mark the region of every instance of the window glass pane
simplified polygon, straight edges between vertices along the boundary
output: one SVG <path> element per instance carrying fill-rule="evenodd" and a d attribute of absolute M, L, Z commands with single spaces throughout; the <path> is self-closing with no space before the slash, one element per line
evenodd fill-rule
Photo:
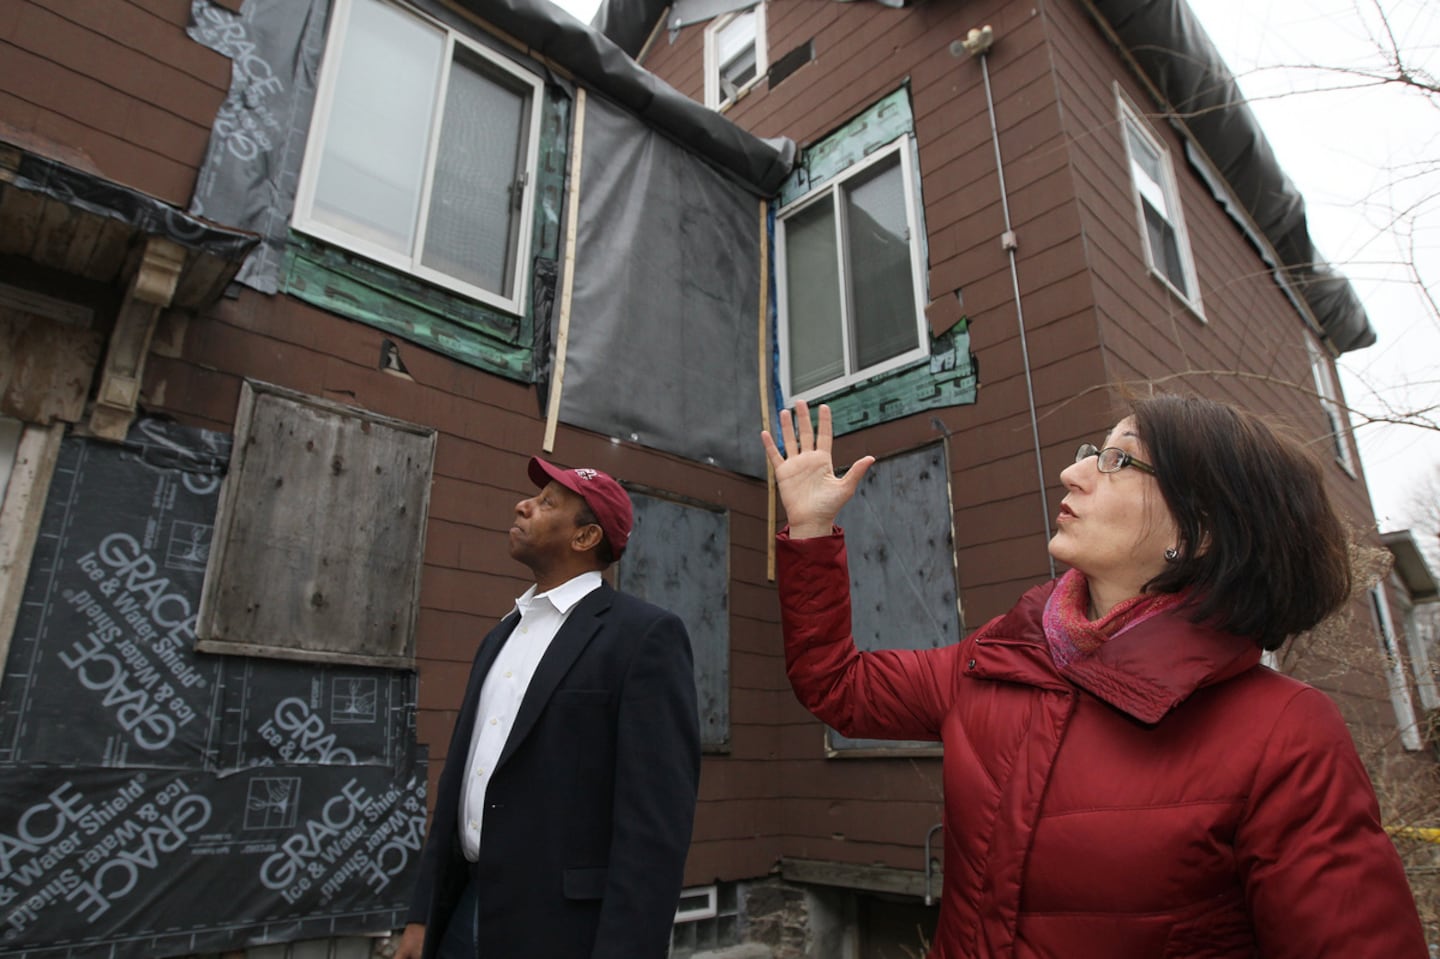
<path fill-rule="evenodd" d="M 800 393 L 843 375 L 842 320 L 833 204 L 828 197 L 788 217 L 785 222 L 788 340 L 792 393 Z"/>
<path fill-rule="evenodd" d="M 755 78 L 756 74 L 756 48 L 752 45 L 745 48 L 734 60 L 724 63 L 720 68 L 722 95 L 728 96 L 730 92 L 726 87 L 724 80 L 738 90 Z"/>
<path fill-rule="evenodd" d="M 1147 202 L 1142 201 L 1152 259 L 1154 268 L 1163 273 L 1172 285 L 1184 295 L 1189 295 L 1184 271 L 1181 260 L 1177 235 L 1171 224 L 1164 218 Z"/>
<path fill-rule="evenodd" d="M 314 219 L 408 256 L 412 250 L 444 38 L 441 34 L 392 7 L 374 0 L 361 0 L 352 6 L 326 132 L 312 213 Z"/>
<path fill-rule="evenodd" d="M 854 368 L 859 371 L 917 347 L 917 318 L 902 174 L 897 153 L 893 158 L 875 166 L 845 192 L 845 202 L 852 323 L 854 328 Z"/>
<path fill-rule="evenodd" d="M 1158 185 L 1162 179 L 1161 160 L 1160 156 L 1145 138 L 1133 127 L 1127 123 L 1126 129 L 1133 161 L 1147 179 Z"/>
<path fill-rule="evenodd" d="M 715 41 L 717 61 L 721 64 L 728 64 L 748 48 L 753 62 L 756 31 L 756 11 L 752 10 L 738 15 L 718 31 Z"/>
<path fill-rule="evenodd" d="M 523 144 L 529 104 L 527 90 L 468 51 L 458 52 L 449 80 L 431 195 L 422 264 L 492 292 L 510 295 L 514 280 L 512 265 L 518 233 L 518 180 L 523 167 Z"/>

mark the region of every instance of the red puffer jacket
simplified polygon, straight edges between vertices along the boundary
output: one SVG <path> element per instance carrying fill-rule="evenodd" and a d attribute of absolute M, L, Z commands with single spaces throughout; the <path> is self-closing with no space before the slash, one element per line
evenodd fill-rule
<path fill-rule="evenodd" d="M 1318 959 L 1427 959 L 1422 930 L 1398 855 L 1382 828 L 1372 788 L 1337 708 L 1318 690 L 1258 665 L 1259 649 L 1251 642 L 1164 613 L 1130 630 L 1062 673 L 1052 664 L 1040 618 L 1050 585 L 1030 590 L 1008 614 L 954 645 L 936 650 L 858 653 L 850 636 L 848 574 L 842 536 L 796 541 L 780 534 L 778 576 L 789 676 L 797 696 L 814 714 L 847 736 L 944 742 L 945 833 L 944 886 L 932 959 Z"/>

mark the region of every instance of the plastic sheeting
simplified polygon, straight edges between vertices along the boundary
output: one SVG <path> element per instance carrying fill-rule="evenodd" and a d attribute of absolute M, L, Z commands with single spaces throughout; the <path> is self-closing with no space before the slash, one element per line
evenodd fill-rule
<path fill-rule="evenodd" d="M 414 743 L 415 676 L 405 671 L 326 667 L 195 653 L 193 630 L 231 438 L 224 435 L 141 418 L 122 446 L 69 436 L 62 443 L 0 693 L 0 957 L 144 957 L 227 950 L 251 944 L 388 930 L 403 924 L 425 824 L 424 756 Z"/>
<path fill-rule="evenodd" d="M 667 29 L 675 31 L 707 21 L 731 12 L 756 6 L 762 0 L 675 0 L 667 20 Z"/>
<path fill-rule="evenodd" d="M 608 38 L 629 56 L 634 57 L 639 54 L 653 29 L 670 4 L 669 0 L 602 0 L 592 21 L 595 30 Z"/>
<path fill-rule="evenodd" d="M 1234 195 L 1277 252 L 1290 283 L 1300 292 L 1326 335 L 1342 353 L 1374 344 L 1376 336 L 1350 283 L 1320 259 L 1308 233 L 1303 197 L 1285 174 L 1230 71 L 1184 0 L 1094 0 L 1095 6 L 1185 124 L 1229 184 Z"/>
<path fill-rule="evenodd" d="M 762 196 L 772 196 L 793 165 L 796 145 L 787 138 L 768 140 L 758 138 L 682 94 L 635 63 L 628 52 L 547 0 L 456 0 L 482 19 L 528 44 L 533 53 L 548 57 L 571 72 L 580 83 L 603 95 L 738 179 L 744 186 Z"/>
<path fill-rule="evenodd" d="M 1253 218 L 1280 258 L 1289 284 L 1299 291 L 1327 337 L 1343 352 L 1373 345 L 1376 335 L 1350 282 L 1319 258 L 1308 232 L 1303 197 L 1282 170 L 1254 114 L 1245 103 L 1234 78 L 1184 0 L 1093 0 L 1093 4 L 1187 125 L 1227 182 L 1249 217 Z M 595 27 L 632 56 L 638 53 L 668 6 L 667 0 L 604 0 L 595 17 Z"/>
<path fill-rule="evenodd" d="M 763 423 L 760 405 L 759 346 L 761 202 L 756 197 L 626 113 L 602 101 L 589 100 L 585 116 L 575 277 L 560 412 L 563 422 L 753 476 L 764 476 L 764 457 L 753 437 Z"/>

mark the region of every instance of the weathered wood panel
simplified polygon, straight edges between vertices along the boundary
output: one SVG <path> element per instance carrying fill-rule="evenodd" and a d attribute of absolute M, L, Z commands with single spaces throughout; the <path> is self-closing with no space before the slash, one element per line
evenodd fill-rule
<path fill-rule="evenodd" d="M 246 383 L 242 393 L 234 454 L 216 522 L 216 541 L 206 580 L 198 626 L 198 648 L 210 652 L 389 666 L 410 666 L 435 438 L 432 430 L 262 384 Z"/>
<path fill-rule="evenodd" d="M 0 413 L 37 424 L 48 424 L 57 419 L 72 423 L 80 420 L 104 343 L 103 333 L 93 328 L 89 311 L 82 309 L 70 310 L 70 320 L 63 321 L 41 316 L 20 307 L 0 287 Z"/>

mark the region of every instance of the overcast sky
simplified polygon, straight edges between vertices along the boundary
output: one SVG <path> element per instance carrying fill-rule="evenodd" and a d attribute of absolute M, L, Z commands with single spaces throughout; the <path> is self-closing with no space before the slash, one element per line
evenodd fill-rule
<path fill-rule="evenodd" d="M 1413 262 L 1440 299 L 1440 100 L 1397 85 L 1378 87 L 1339 72 L 1305 69 L 1309 65 L 1361 70 L 1385 68 L 1379 48 L 1389 42 L 1373 0 L 1190 0 L 1240 82 L 1286 170 L 1305 196 L 1311 233 L 1322 253 L 1353 281 L 1380 339 L 1375 346 L 1344 355 L 1340 363 L 1349 405 L 1370 414 L 1384 410 L 1371 388 L 1392 405 L 1415 407 L 1440 404 L 1440 324 L 1426 306 L 1406 263 Z M 1381 529 L 1403 528 L 1413 517 L 1408 504 L 1420 478 L 1440 467 L 1440 432 L 1416 428 L 1363 426 L 1356 419 L 1356 433 Z M 1399 40 L 1401 56 L 1411 68 L 1440 77 L 1440 4 L 1432 0 L 1381 0 L 1392 32 Z"/>
<path fill-rule="evenodd" d="M 1191 0 L 1191 5 L 1241 83 L 1285 169 L 1306 198 L 1311 232 L 1321 253 L 1353 281 L 1379 337 L 1377 345 L 1341 358 L 1342 379 L 1350 406 L 1367 414 L 1383 414 L 1386 404 L 1400 408 L 1440 405 L 1440 321 L 1427 309 L 1406 263 L 1414 262 L 1440 300 L 1440 96 L 1431 99 L 1399 86 L 1378 87 L 1337 72 L 1308 69 L 1313 65 L 1345 69 L 1384 69 L 1380 48 L 1389 43 L 1374 0 Z M 1420 479 L 1440 467 L 1440 432 L 1412 427 L 1366 426 L 1356 417 L 1356 434 L 1381 529 L 1403 528 L 1412 518 L 1408 504 Z M 1380 0 L 1408 65 L 1440 77 L 1440 3 L 1435 0 Z M 564 0 L 559 4 L 588 23 L 599 0 Z M 1396 211 L 1411 211 L 1397 221 Z"/>

